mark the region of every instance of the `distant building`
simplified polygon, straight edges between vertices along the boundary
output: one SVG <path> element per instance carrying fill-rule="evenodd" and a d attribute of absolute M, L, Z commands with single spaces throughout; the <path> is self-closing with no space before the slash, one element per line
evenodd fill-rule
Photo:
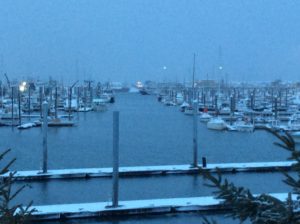
<path fill-rule="evenodd" d="M 110 82 L 109 85 L 112 91 L 113 90 L 115 92 L 127 92 L 129 91 L 129 87 L 124 85 L 123 83 L 119 82 Z"/>
<path fill-rule="evenodd" d="M 218 88 L 218 82 L 214 80 L 197 80 L 199 81 L 195 81 L 196 86 L 195 84 L 195 86 L 199 88 L 208 88 L 212 89 L 214 88 Z"/>

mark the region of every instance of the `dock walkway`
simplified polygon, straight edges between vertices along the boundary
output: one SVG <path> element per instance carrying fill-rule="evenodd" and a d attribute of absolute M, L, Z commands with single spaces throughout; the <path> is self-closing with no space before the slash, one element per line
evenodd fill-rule
<path fill-rule="evenodd" d="M 200 173 L 202 169 L 215 173 L 218 168 L 222 173 L 249 172 L 269 172 L 278 171 L 278 169 L 289 170 L 291 169 L 292 165 L 296 163 L 295 161 L 283 161 L 281 162 L 264 162 L 242 163 L 231 163 L 209 164 L 203 169 L 199 163 L 199 167 L 193 167 L 190 165 L 174 165 L 152 166 L 121 167 L 119 169 L 119 176 L 145 176 L 158 175 L 181 174 L 191 174 Z M 19 171 L 15 174 L 16 180 L 42 180 L 51 179 L 74 178 L 81 178 L 104 177 L 112 177 L 112 168 L 83 168 L 81 169 L 65 169 L 49 170 L 46 174 L 39 170 L 25 171 Z M 1 177 L 7 177 L 9 173 L 7 173 L 0 176 Z"/>
<path fill-rule="evenodd" d="M 222 203 L 222 201 L 210 196 L 205 197 L 180 198 L 158 199 L 141 200 L 131 201 L 120 201 L 118 207 L 111 207 L 108 202 L 85 203 L 79 204 L 65 204 L 49 205 L 35 206 L 31 207 L 36 210 L 33 213 L 33 220 L 47 220 L 70 219 L 78 218 L 99 217 L 106 217 L 122 215 L 123 216 L 134 215 L 157 214 L 177 213 L 184 212 L 221 212 L 230 209 L 229 207 L 225 207 Z M 271 195 L 282 201 L 288 197 L 288 193 L 277 193 Z"/>

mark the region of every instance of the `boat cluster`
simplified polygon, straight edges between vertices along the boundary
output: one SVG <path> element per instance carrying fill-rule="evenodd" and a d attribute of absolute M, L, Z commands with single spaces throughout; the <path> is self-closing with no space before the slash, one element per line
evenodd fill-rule
<path fill-rule="evenodd" d="M 78 81 L 71 86 L 65 86 L 55 81 L 50 80 L 49 82 L 42 82 L 25 81 L 18 85 L 13 85 L 8 82 L 8 85 L 1 85 L 0 114 L 0 126 L 17 126 L 21 129 L 25 129 L 33 127 L 40 126 L 42 122 L 43 112 L 43 103 L 47 101 L 48 126 L 72 126 L 75 124 L 74 119 L 74 112 L 88 112 L 93 111 L 102 112 L 107 110 L 110 103 L 114 103 L 115 99 L 114 91 L 108 86 L 103 86 L 98 83 L 95 87 L 91 81 L 85 81 L 82 85 L 78 85 Z M 32 123 L 32 119 L 36 119 Z"/>
<path fill-rule="evenodd" d="M 205 122 L 208 129 L 217 130 L 223 130 L 249 132 L 253 132 L 255 129 L 268 128 L 278 131 L 287 131 L 293 136 L 297 136 L 300 132 L 300 90 L 299 86 L 290 84 L 287 85 L 272 83 L 258 86 L 250 85 L 245 85 L 227 86 L 227 88 L 198 86 L 194 88 L 183 86 L 180 88 L 165 88 L 161 90 L 157 97 L 158 101 L 167 106 L 178 106 L 185 115 L 192 115 L 196 114 L 201 122 Z"/>

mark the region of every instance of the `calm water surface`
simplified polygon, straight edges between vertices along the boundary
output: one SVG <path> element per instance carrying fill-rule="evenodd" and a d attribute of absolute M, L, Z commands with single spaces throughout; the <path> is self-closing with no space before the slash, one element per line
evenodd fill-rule
<path fill-rule="evenodd" d="M 116 103 L 109 106 L 109 110 L 103 113 L 99 112 L 81 113 L 77 119 L 78 126 L 69 128 L 49 128 L 48 142 L 49 169 L 99 167 L 110 167 L 112 160 L 112 111 L 116 110 L 120 111 L 120 166 L 129 166 L 179 164 L 187 164 L 192 162 L 192 117 L 184 115 L 178 111 L 178 107 L 167 107 L 157 102 L 155 96 L 143 96 L 136 94 L 119 94 L 116 99 Z M 263 131 L 257 131 L 253 133 L 221 132 L 207 130 L 204 124 L 198 122 L 199 162 L 204 155 L 209 163 L 268 161 L 283 161 L 288 157 L 288 153 L 272 144 L 276 139 L 271 135 Z M 30 182 L 31 188 L 27 188 L 17 199 L 18 203 L 33 200 L 35 205 L 105 201 L 111 201 L 111 178 L 97 178 L 96 179 L 54 180 L 43 182 L 36 181 Z M 204 186 L 205 181 L 201 176 L 185 175 L 173 175 L 169 176 L 160 176 L 132 178 L 120 178 L 120 200 L 132 200 L 158 198 L 210 196 L 213 190 Z M 40 169 L 41 165 L 42 145 L 42 135 L 41 128 L 34 128 L 22 131 L 3 126 L 0 130 L 1 136 L 0 149 L 12 148 L 11 158 L 16 157 L 17 161 L 13 167 L 18 170 L 25 170 Z M 287 192 L 287 186 L 282 183 L 282 175 L 278 173 L 244 173 L 233 175 L 226 175 L 226 177 L 237 184 L 248 186 L 254 193 L 267 192 Z M 199 223 L 200 214 L 181 214 L 169 216 L 153 216 L 129 219 L 108 220 L 100 223 Z M 98 223 L 100 220 L 91 220 L 69 221 L 63 223 Z M 218 223 L 235 223 L 231 220 L 226 221 L 221 214 L 215 218 L 223 220 Z M 17 182 L 16 187 L 25 183 Z"/>
<path fill-rule="evenodd" d="M 157 102 L 155 96 L 143 96 L 135 94 L 119 94 L 116 99 L 116 103 L 110 106 L 108 111 L 103 113 L 97 112 L 83 113 L 79 114 L 77 127 L 49 128 L 48 138 L 49 158 L 49 169 L 64 168 L 105 167 L 111 166 L 112 154 L 112 111 L 116 110 L 120 111 L 120 166 L 180 164 L 187 164 L 192 162 L 192 117 L 179 112 L 177 107 L 167 107 Z M 231 162 L 274 161 L 284 160 L 289 156 L 285 151 L 274 146 L 274 137 L 263 131 L 257 131 L 253 133 L 222 132 L 207 130 L 206 126 L 199 122 L 198 136 L 199 148 L 199 158 L 206 156 L 209 163 Z M 41 169 L 42 141 L 42 133 L 41 128 L 34 128 L 27 130 L 20 130 L 2 126 L 0 130 L 2 138 L 0 148 L 13 148 L 11 156 L 18 158 L 14 168 L 21 170 Z"/>

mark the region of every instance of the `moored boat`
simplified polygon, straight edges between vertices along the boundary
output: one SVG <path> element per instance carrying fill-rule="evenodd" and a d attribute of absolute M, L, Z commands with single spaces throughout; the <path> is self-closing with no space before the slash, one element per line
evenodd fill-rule
<path fill-rule="evenodd" d="M 37 126 L 34 122 L 28 122 L 30 123 L 25 123 L 18 126 L 16 127 L 19 129 L 29 129 L 29 128 Z"/>
<path fill-rule="evenodd" d="M 207 127 L 208 129 L 217 130 L 225 130 L 227 127 L 226 123 L 222 118 L 218 117 L 212 117 L 207 123 Z"/>
<path fill-rule="evenodd" d="M 228 126 L 228 130 L 233 130 L 243 132 L 253 132 L 254 130 L 254 126 L 253 124 L 246 121 L 241 120 L 237 120 L 237 121 L 233 123 L 234 124 Z"/>
<path fill-rule="evenodd" d="M 55 118 L 49 118 L 48 116 L 48 127 L 70 127 L 75 125 L 74 121 L 65 119 Z M 41 126 L 43 122 L 41 121 L 43 120 L 38 120 L 34 122 L 36 125 L 37 126 Z"/>
<path fill-rule="evenodd" d="M 207 122 L 213 117 L 211 115 L 206 112 L 202 112 L 199 117 L 199 120 L 202 122 Z"/>
<path fill-rule="evenodd" d="M 92 108 L 91 107 L 87 107 L 81 106 L 76 110 L 79 112 L 87 112 L 92 111 Z"/>

